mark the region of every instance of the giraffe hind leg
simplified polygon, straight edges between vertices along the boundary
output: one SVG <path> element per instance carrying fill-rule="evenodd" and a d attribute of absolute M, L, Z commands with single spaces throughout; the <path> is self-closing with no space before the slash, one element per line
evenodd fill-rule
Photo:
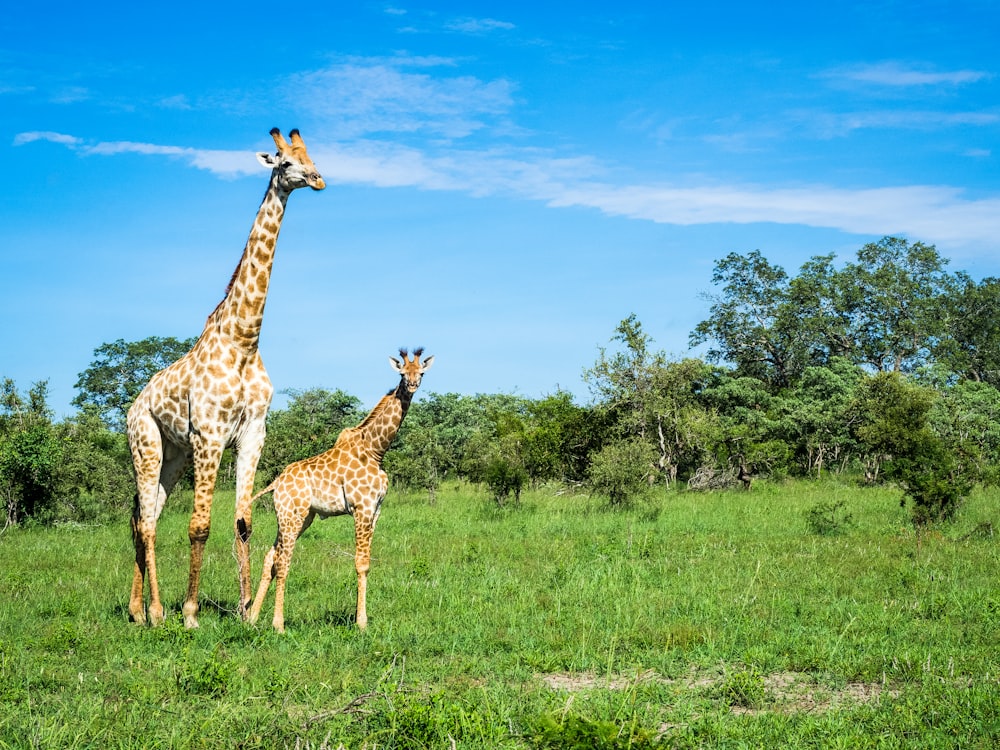
<path fill-rule="evenodd" d="M 189 525 L 190 559 L 188 591 L 183 606 L 185 628 L 192 629 L 199 627 L 197 615 L 199 609 L 198 598 L 199 586 L 205 546 L 210 533 L 211 517 L 211 508 L 219 465 L 222 454 L 222 447 L 217 443 L 201 439 L 201 444 L 193 450 L 195 469 L 195 487 L 194 508 Z"/>
<path fill-rule="evenodd" d="M 139 528 L 139 496 L 137 492 L 134 498 L 134 507 L 131 522 L 131 530 L 135 554 L 134 572 L 129 603 L 129 611 L 132 621 L 144 625 L 146 621 L 145 607 L 143 599 L 146 570 L 146 552 L 145 543 Z"/>
<path fill-rule="evenodd" d="M 278 543 L 276 540 L 274 547 L 273 545 L 265 555 L 261 577 L 259 585 L 248 614 L 247 620 L 251 625 L 257 622 L 263 602 L 274 576 L 275 570 L 274 562 Z"/>
<path fill-rule="evenodd" d="M 283 523 L 279 519 L 279 539 L 276 545 L 276 552 L 274 562 L 275 595 L 274 612 L 272 620 L 272 627 L 279 633 L 284 633 L 284 622 L 283 609 L 287 578 L 294 549 L 297 540 L 311 524 L 316 515 L 310 510 L 304 518 L 297 513 L 288 513 Z"/>

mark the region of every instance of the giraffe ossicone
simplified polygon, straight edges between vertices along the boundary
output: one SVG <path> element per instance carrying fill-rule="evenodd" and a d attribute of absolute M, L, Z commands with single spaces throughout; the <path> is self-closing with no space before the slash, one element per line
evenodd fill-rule
<path fill-rule="evenodd" d="M 155 548 L 156 525 L 163 506 L 185 468 L 193 462 L 195 477 L 194 508 L 188 530 L 191 549 L 188 589 L 182 610 L 186 627 L 197 627 L 198 591 L 205 544 L 209 535 L 211 504 L 223 449 L 231 446 L 236 454 L 236 480 L 235 545 L 239 571 L 239 613 L 244 619 L 251 599 L 249 548 L 253 483 L 265 435 L 265 418 L 274 392 L 257 348 L 277 239 L 290 193 L 303 186 L 321 191 L 326 185 L 307 152 L 298 130 L 292 130 L 287 141 L 276 127 L 270 131 L 278 153 L 259 153 L 258 160 L 273 171 L 242 255 L 220 303 L 208 317 L 200 337 L 188 353 L 153 376 L 133 403 L 127 415 L 127 434 L 138 486 L 132 518 L 135 564 L 129 604 L 130 617 L 137 623 L 147 622 L 143 583 L 148 576 L 149 590 L 148 622 L 156 626 L 165 620 L 156 571 Z"/>
<path fill-rule="evenodd" d="M 261 579 L 249 613 L 249 622 L 256 623 L 271 581 L 275 581 L 274 613 L 272 623 L 275 630 L 284 632 L 283 607 L 286 581 L 296 540 L 316 518 L 349 514 L 353 516 L 355 528 L 355 564 L 357 575 L 357 598 L 356 625 L 363 630 L 367 625 L 366 591 L 373 533 L 388 486 L 388 478 L 382 466 L 382 459 L 393 441 L 425 372 L 432 366 L 434 356 L 420 360 L 423 350 L 418 348 L 410 359 L 405 349 L 400 350 L 402 361 L 390 356 L 390 364 L 400 375 L 400 383 L 386 394 L 359 425 L 342 431 L 332 448 L 323 453 L 288 465 L 273 482 L 254 496 L 254 500 L 272 491 L 278 527 L 276 541 L 265 556 Z"/>

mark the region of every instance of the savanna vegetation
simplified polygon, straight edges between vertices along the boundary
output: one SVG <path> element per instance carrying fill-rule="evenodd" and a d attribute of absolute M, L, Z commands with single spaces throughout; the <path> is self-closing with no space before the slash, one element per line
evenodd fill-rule
<path fill-rule="evenodd" d="M 193 341 L 161 338 L 103 344 L 78 379 L 75 415 L 55 420 L 44 383 L 0 382 L 0 499 L 7 514 L 0 541 L 0 746 L 481 747 L 910 746 L 990 746 L 1000 737 L 995 523 L 1000 490 L 1000 280 L 950 272 L 935 247 L 887 237 L 839 265 L 833 256 L 811 257 L 793 277 L 755 251 L 716 262 L 708 317 L 691 332 L 692 355 L 673 359 L 660 350 L 634 314 L 619 322 L 583 377 L 593 397 L 584 405 L 562 390 L 540 398 L 501 394 L 426 393 L 414 403 L 385 462 L 393 486 L 376 535 L 369 633 L 351 628 L 350 524 L 319 523 L 301 540 L 290 579 L 286 638 L 238 622 L 229 534 L 214 534 L 205 571 L 202 630 L 187 633 L 175 618 L 158 630 L 125 627 L 132 552 L 126 524 L 134 491 L 123 414 L 150 375 L 187 350 Z M 263 487 L 288 463 L 328 449 L 341 429 L 362 419 L 367 406 L 340 389 L 289 391 L 287 407 L 272 410 L 257 482 Z M 182 484 L 160 522 L 160 583 L 176 614 L 185 584 L 189 495 Z M 226 457 L 214 516 L 231 523 L 232 460 Z M 258 551 L 270 542 L 274 518 L 258 507 L 253 540 Z"/>
<path fill-rule="evenodd" d="M 550 485 L 522 491 L 520 505 L 498 508 L 488 489 L 450 480 L 439 486 L 434 506 L 423 491 L 390 491 L 376 536 L 368 592 L 370 623 L 364 632 L 354 627 L 353 529 L 343 517 L 315 523 L 298 543 L 286 601 L 286 634 L 273 633 L 267 601 L 259 627 L 249 627 L 236 615 L 236 570 L 230 533 L 213 533 L 206 550 L 199 630 L 184 630 L 180 610 L 187 579 L 190 490 L 173 499 L 160 521 L 158 568 L 169 619 L 158 629 L 128 624 L 127 601 L 132 555 L 127 519 L 100 525 L 29 525 L 8 529 L 0 542 L 0 748 L 697 748 L 708 747 L 993 748 L 1000 739 L 998 546 L 992 529 L 1000 503 L 997 490 L 974 490 L 952 523 L 917 534 L 895 491 L 826 478 L 699 493 L 656 487 L 644 500 L 611 511 L 605 501 Z M 259 509 L 255 515 L 254 573 L 275 530 L 274 516 Z M 214 512 L 218 530 L 232 528 L 233 491 L 221 491 Z"/>

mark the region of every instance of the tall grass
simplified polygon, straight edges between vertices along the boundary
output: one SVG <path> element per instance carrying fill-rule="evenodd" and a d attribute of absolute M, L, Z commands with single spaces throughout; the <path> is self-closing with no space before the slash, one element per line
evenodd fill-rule
<path fill-rule="evenodd" d="M 203 572 L 201 629 L 186 632 L 180 618 L 188 567 L 187 499 L 172 500 L 159 525 L 158 565 L 168 622 L 154 630 L 126 621 L 132 554 L 126 519 L 112 526 L 8 529 L 0 538 L 0 747 L 45 747 L 309 747 L 689 747 L 729 745 L 824 747 L 993 746 L 1000 738 L 1000 548 L 990 532 L 1000 517 L 1000 492 L 982 492 L 967 501 L 955 523 L 916 536 L 896 493 L 825 482 L 758 486 L 751 493 L 664 493 L 632 510 L 609 511 L 596 501 L 543 489 L 523 495 L 520 509 L 497 510 L 486 495 L 466 486 L 446 486 L 432 507 L 424 498 L 391 492 L 376 530 L 369 586 L 369 629 L 354 628 L 353 527 L 345 517 L 315 523 L 297 545 L 289 578 L 285 636 L 271 632 L 269 599 L 256 629 L 236 618 L 236 564 L 232 554 L 232 495 L 219 494 Z M 820 503 L 838 503 L 853 520 L 837 533 L 813 534 L 808 513 Z M 257 508 L 254 519 L 254 575 L 275 532 L 273 513 Z"/>

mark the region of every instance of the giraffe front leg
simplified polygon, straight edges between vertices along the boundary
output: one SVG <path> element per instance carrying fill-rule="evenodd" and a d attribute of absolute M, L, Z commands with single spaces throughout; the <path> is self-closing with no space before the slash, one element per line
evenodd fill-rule
<path fill-rule="evenodd" d="M 356 623 L 358 628 L 363 630 L 367 627 L 368 621 L 366 604 L 367 584 L 367 575 L 370 568 L 371 546 L 375 524 L 377 520 L 377 511 L 371 516 L 361 514 L 360 510 L 355 511 L 355 564 L 357 575 L 357 600 Z"/>
<path fill-rule="evenodd" d="M 262 420 L 259 426 L 249 430 L 241 437 L 237 455 L 236 500 L 234 525 L 235 539 L 235 550 L 238 564 L 239 592 L 238 611 L 243 620 L 248 620 L 248 612 L 251 605 L 252 591 L 250 556 L 250 539 L 252 532 L 252 497 L 256 471 L 262 449 L 264 437 L 264 428 Z"/>

